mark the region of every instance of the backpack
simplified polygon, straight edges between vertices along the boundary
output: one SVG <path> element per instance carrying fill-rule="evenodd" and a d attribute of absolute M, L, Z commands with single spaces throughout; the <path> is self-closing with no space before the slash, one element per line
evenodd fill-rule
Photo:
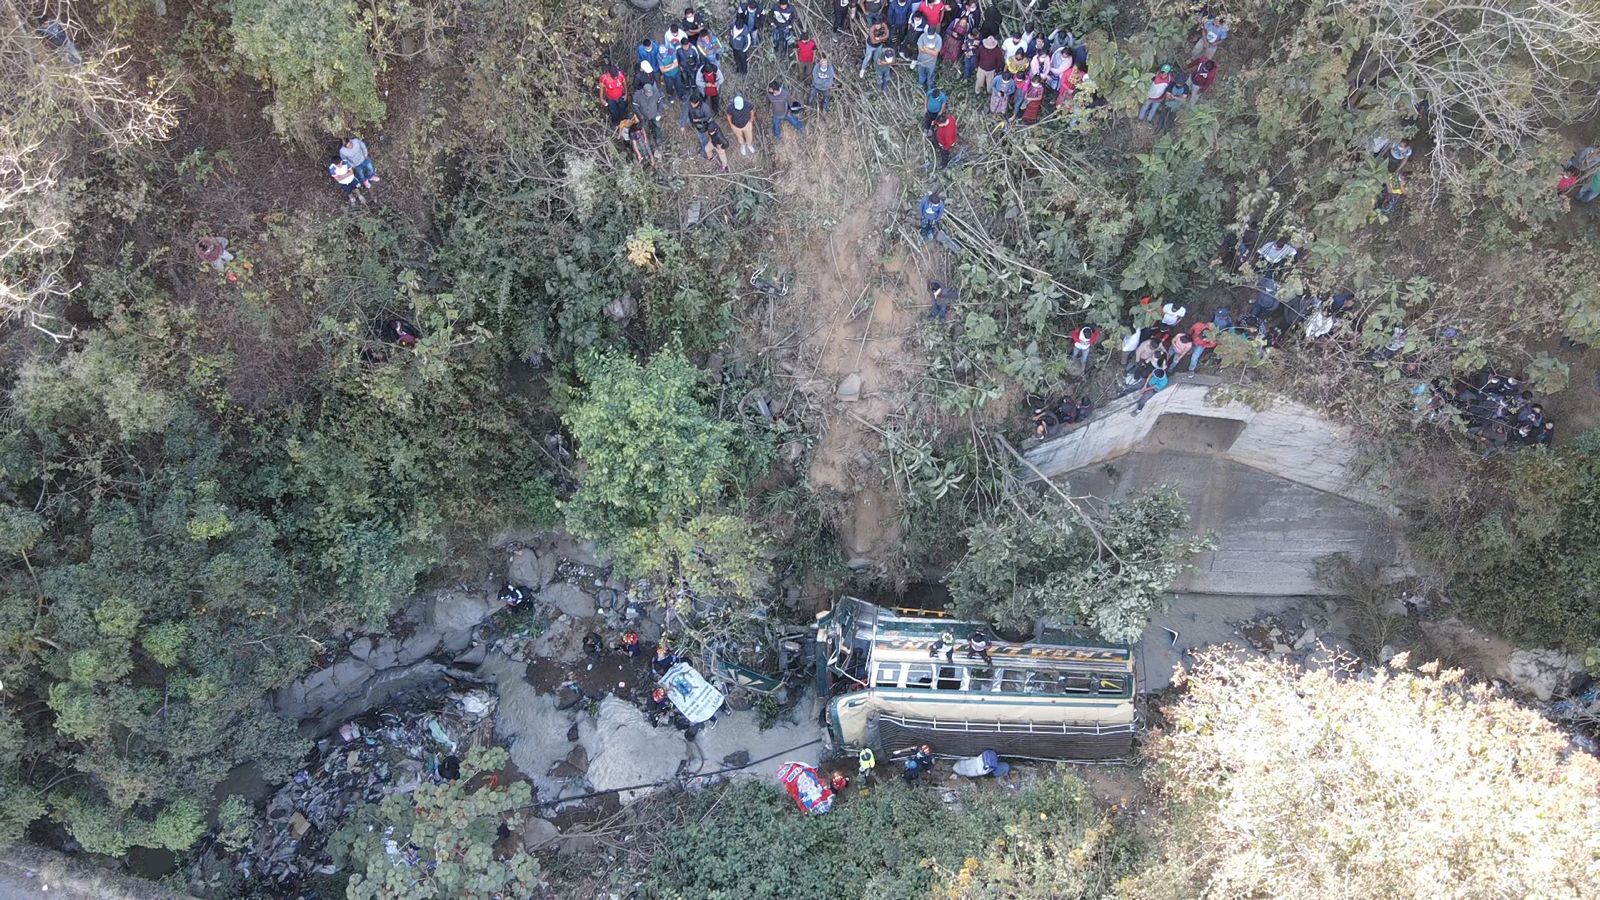
<path fill-rule="evenodd" d="M 1232 327 L 1233 323 L 1229 309 L 1225 307 L 1221 307 L 1215 313 L 1213 319 L 1213 324 L 1218 332 L 1226 331 Z"/>

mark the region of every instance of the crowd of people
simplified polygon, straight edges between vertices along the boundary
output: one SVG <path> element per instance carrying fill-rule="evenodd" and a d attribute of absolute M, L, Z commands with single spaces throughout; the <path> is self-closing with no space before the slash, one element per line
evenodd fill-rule
<path fill-rule="evenodd" d="M 691 6 L 665 28 L 659 41 L 651 34 L 638 43 L 630 66 L 607 65 L 598 80 L 599 100 L 618 139 L 629 145 L 636 160 L 646 165 L 663 154 L 661 123 L 672 105 L 678 106 L 678 125 L 694 130 L 701 156 L 726 170 L 726 149 L 737 142 L 741 156 L 756 153 L 751 123 L 763 89 L 768 106 L 774 143 L 782 142 L 783 125 L 804 132 L 806 114 L 825 112 L 841 72 L 790 0 L 779 0 L 768 7 L 760 0 L 739 0 L 725 23 L 714 23 L 705 9 Z M 857 76 L 887 91 L 897 69 L 910 69 L 927 99 L 923 127 L 941 168 L 959 158 L 959 126 L 950 99 L 958 91 L 969 91 L 997 124 L 1033 124 L 1053 109 L 1072 117 L 1106 102 L 1088 75 L 1088 48 L 1080 37 L 1058 29 L 1047 34 L 1023 26 L 1007 28 L 997 4 L 983 6 L 976 0 L 831 0 L 831 40 L 835 53 L 854 59 L 856 40 L 861 41 Z M 1218 77 L 1216 53 L 1230 29 L 1222 16 L 1207 16 L 1195 26 L 1196 39 L 1187 61 L 1163 64 L 1154 77 L 1140 118 L 1168 128 L 1182 105 L 1198 98 Z M 765 46 L 794 80 L 773 79 L 763 87 L 728 83 L 749 74 L 750 59 Z"/>
<path fill-rule="evenodd" d="M 1519 377 L 1485 368 L 1470 377 L 1452 382 L 1436 378 L 1425 387 L 1419 385 L 1413 393 L 1427 397 L 1425 408 L 1426 416 L 1430 421 L 1440 421 L 1452 413 L 1466 424 L 1468 433 L 1482 446 L 1484 457 L 1500 451 L 1550 445 L 1554 439 L 1555 423 L 1546 416 L 1542 405 Z"/>

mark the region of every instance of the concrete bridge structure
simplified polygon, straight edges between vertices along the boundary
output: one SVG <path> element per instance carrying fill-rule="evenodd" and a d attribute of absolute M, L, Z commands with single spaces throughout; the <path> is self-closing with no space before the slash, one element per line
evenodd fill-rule
<path fill-rule="evenodd" d="M 1114 500 L 1143 489 L 1164 485 L 1174 487 L 1188 504 L 1194 531 L 1215 533 L 1220 547 L 1195 559 L 1193 569 L 1173 586 L 1174 592 L 1227 595 L 1310 596 L 1330 593 L 1314 576 L 1316 558 L 1341 551 L 1383 569 L 1396 563 L 1401 550 L 1388 523 L 1391 512 L 1378 489 L 1360 468 L 1351 434 L 1311 409 L 1281 398 L 1259 408 L 1238 401 L 1216 402 L 1216 378 L 1180 376 L 1170 387 L 1152 397 L 1142 412 L 1132 416 L 1135 396 L 1122 397 L 1098 411 L 1091 422 L 1025 450 L 1025 478 L 1048 478 L 1076 493 Z"/>

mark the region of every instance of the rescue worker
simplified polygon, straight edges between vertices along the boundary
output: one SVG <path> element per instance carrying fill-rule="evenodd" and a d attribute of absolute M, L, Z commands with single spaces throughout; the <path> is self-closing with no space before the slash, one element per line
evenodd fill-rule
<path fill-rule="evenodd" d="M 663 639 L 656 647 L 655 657 L 652 662 L 652 667 L 658 677 L 663 676 L 679 661 Z"/>
<path fill-rule="evenodd" d="M 858 755 L 858 781 L 863 788 L 870 785 L 874 777 L 876 762 L 875 755 L 870 748 L 863 748 Z"/>
<path fill-rule="evenodd" d="M 943 632 L 930 648 L 929 657 L 936 658 L 942 650 L 947 663 L 953 662 L 953 654 L 956 642 L 954 636 L 951 632 Z"/>
<path fill-rule="evenodd" d="M 967 640 L 966 659 L 981 658 L 986 665 L 992 665 L 992 660 L 990 654 L 990 642 L 986 634 L 981 628 L 972 632 Z"/>
<path fill-rule="evenodd" d="M 636 658 L 641 648 L 641 640 L 637 631 L 629 630 L 624 633 L 621 640 L 621 645 L 624 652 L 631 658 Z"/>
<path fill-rule="evenodd" d="M 653 726 L 659 727 L 662 723 L 670 721 L 673 711 L 671 704 L 666 691 L 662 686 L 656 686 L 652 690 L 646 702 L 646 712 Z"/>

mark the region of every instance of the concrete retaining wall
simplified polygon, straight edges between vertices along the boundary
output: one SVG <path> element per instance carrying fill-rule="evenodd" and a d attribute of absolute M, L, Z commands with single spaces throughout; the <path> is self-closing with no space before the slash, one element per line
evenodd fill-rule
<path fill-rule="evenodd" d="M 1153 397 L 1138 416 L 1130 415 L 1137 397 L 1131 395 L 1117 399 L 1098 412 L 1090 423 L 1026 450 L 1024 457 L 1046 477 L 1053 478 L 1142 449 L 1207 453 L 1301 484 L 1366 504 L 1387 508 L 1379 489 L 1358 472 L 1353 441 L 1347 429 L 1330 422 L 1311 409 L 1284 399 L 1260 410 L 1240 402 L 1214 403 L 1208 398 L 1218 381 L 1210 377 L 1179 378 L 1178 382 Z M 1025 477 L 1035 481 L 1039 474 L 1029 471 Z"/>
<path fill-rule="evenodd" d="M 1145 409 L 1133 416 L 1133 395 L 1109 404 L 1088 424 L 1025 451 L 1030 481 L 1045 478 L 1068 485 L 1076 493 L 1114 501 L 1157 486 L 1175 490 L 1187 504 L 1193 532 L 1215 535 L 1216 550 L 1198 555 L 1172 590 L 1188 593 L 1286 597 L 1331 593 L 1316 577 L 1318 558 L 1342 552 L 1395 575 L 1404 571 L 1403 549 L 1389 524 L 1389 509 L 1375 484 L 1361 477 L 1349 433 L 1299 404 L 1282 400 L 1260 410 L 1238 402 L 1215 404 L 1208 399 L 1215 379 L 1184 379 L 1151 398 Z"/>

